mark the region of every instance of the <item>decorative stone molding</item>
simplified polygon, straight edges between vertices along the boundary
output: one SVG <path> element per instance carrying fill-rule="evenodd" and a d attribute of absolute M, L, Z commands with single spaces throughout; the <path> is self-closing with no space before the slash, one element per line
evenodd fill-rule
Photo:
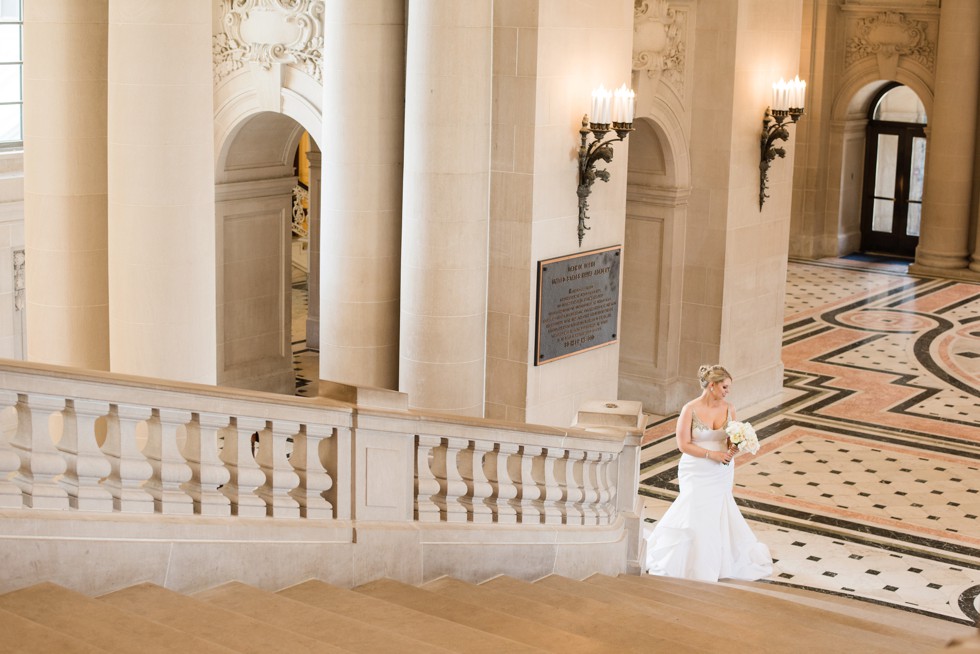
<path fill-rule="evenodd" d="M 322 84 L 322 64 L 324 1 L 320 0 L 220 0 L 224 32 L 214 35 L 212 48 L 215 85 L 253 61 L 268 70 L 275 64 L 287 64 L 301 69 Z"/>
<path fill-rule="evenodd" d="M 686 30 L 687 10 L 671 7 L 667 0 L 635 0 L 634 9 L 634 38 L 633 71 L 646 71 L 647 76 L 656 82 L 663 80 L 672 88 L 679 97 L 683 97 L 686 62 Z"/>
<path fill-rule="evenodd" d="M 874 56 L 878 58 L 880 67 L 884 70 L 895 68 L 898 57 L 903 56 L 913 59 L 931 71 L 935 71 L 936 43 L 929 33 L 929 24 L 925 21 L 912 19 L 903 13 L 892 11 L 883 11 L 874 15 L 856 19 L 851 26 L 850 35 L 846 43 L 845 64 L 849 67 L 868 57 Z"/>
<path fill-rule="evenodd" d="M 13 250 L 14 288 L 14 306 L 15 310 L 19 311 L 23 310 L 26 304 L 25 297 L 26 284 L 25 263 L 25 250 L 21 249 Z"/>

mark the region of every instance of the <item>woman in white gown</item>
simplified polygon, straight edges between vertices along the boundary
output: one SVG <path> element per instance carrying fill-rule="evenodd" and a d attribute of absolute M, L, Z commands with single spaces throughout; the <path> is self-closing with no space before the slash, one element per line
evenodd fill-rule
<path fill-rule="evenodd" d="M 735 419 L 735 411 L 725 399 L 731 389 L 731 376 L 722 366 L 700 366 L 699 379 L 703 393 L 683 407 L 678 419 L 676 438 L 681 454 L 678 470 L 680 494 L 647 537 L 645 570 L 650 574 L 710 581 L 726 578 L 752 580 L 768 577 L 772 572 L 772 560 L 767 546 L 758 541 L 741 514 L 732 495 L 734 468 L 730 463 L 736 450 L 729 447 L 725 426 Z"/>

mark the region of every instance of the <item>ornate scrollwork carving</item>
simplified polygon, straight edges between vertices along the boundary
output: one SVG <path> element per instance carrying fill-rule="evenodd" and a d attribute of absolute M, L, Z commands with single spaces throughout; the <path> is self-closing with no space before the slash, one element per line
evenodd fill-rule
<path fill-rule="evenodd" d="M 875 56 L 881 59 L 895 59 L 900 55 L 912 58 L 930 70 L 934 70 L 936 51 L 936 44 L 930 39 L 926 22 L 910 18 L 902 13 L 891 11 L 884 11 L 872 16 L 858 19 L 855 24 L 852 36 L 847 40 L 845 56 L 845 65 L 850 66 L 867 57 Z"/>
<path fill-rule="evenodd" d="M 666 81 L 681 98 L 683 96 L 686 61 L 685 25 L 687 12 L 670 7 L 668 0 L 634 0 L 634 20 L 635 44 L 633 58 L 633 71 L 645 71 L 650 78 Z"/>
<path fill-rule="evenodd" d="M 13 254 L 14 284 L 14 309 L 20 311 L 26 307 L 26 300 L 25 296 L 26 284 L 25 264 L 26 258 L 24 249 L 14 249 Z"/>
<path fill-rule="evenodd" d="M 324 0 L 220 0 L 223 19 L 224 32 L 214 35 L 212 51 L 216 84 L 245 66 L 246 62 L 255 62 L 268 70 L 274 64 L 285 64 L 300 68 L 316 80 L 322 83 L 322 57 L 323 41 L 322 28 L 324 9 Z"/>

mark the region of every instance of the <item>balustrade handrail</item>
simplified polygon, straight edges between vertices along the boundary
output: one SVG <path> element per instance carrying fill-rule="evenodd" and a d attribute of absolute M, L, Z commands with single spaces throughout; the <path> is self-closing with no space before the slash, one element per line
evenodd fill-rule
<path fill-rule="evenodd" d="M 358 520 L 591 525 L 609 524 L 626 505 L 623 494 L 634 494 L 639 431 L 564 429 L 352 404 L 325 398 L 306 398 L 13 361 L 0 361 L 0 408 L 11 414 L 0 437 L 0 507 L 110 512 L 348 520 L 355 514 Z M 383 502 L 376 501 L 380 492 L 394 496 Z"/>

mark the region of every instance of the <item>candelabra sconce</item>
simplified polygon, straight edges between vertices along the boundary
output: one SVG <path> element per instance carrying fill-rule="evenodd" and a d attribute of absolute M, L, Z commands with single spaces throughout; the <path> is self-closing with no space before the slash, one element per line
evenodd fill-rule
<path fill-rule="evenodd" d="M 787 141 L 789 137 L 788 124 L 794 124 L 804 115 L 805 83 L 797 78 L 788 82 L 781 80 L 773 85 L 773 100 L 772 107 L 766 109 L 762 124 L 760 174 L 759 206 L 761 211 L 768 194 L 768 171 L 775 158 L 784 158 L 786 153 L 784 148 L 775 146 L 776 141 Z"/>
<path fill-rule="evenodd" d="M 578 198 L 578 239 L 580 247 L 586 231 L 590 229 L 586 224 L 588 218 L 588 198 L 597 179 L 607 183 L 611 174 L 605 169 L 596 169 L 599 159 L 607 163 L 611 162 L 613 157 L 612 143 L 625 140 L 632 130 L 635 102 L 634 92 L 622 85 L 614 94 L 600 86 L 592 95 L 592 115 L 596 122 L 589 121 L 589 114 L 583 116 L 582 125 L 579 131 L 581 140 L 578 156 L 579 161 L 577 194 Z M 603 139 L 611 131 L 615 131 L 618 138 Z M 589 142 L 589 135 L 594 139 Z"/>

